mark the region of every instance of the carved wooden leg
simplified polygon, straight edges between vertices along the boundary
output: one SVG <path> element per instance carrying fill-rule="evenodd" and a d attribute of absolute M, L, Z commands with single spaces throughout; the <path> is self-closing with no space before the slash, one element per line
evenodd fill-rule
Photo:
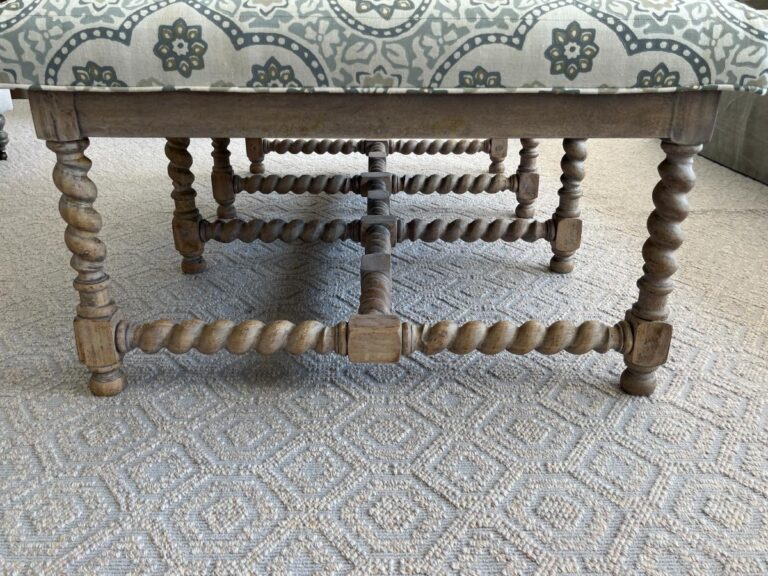
<path fill-rule="evenodd" d="M 518 176 L 518 183 L 516 217 L 530 219 L 535 216 L 535 208 L 534 204 L 538 196 L 539 180 L 537 161 L 539 154 L 538 149 L 539 141 L 535 139 L 521 139 L 520 162 L 517 172 Z"/>
<path fill-rule="evenodd" d="M 681 223 L 688 215 L 687 193 L 693 188 L 695 181 L 692 158 L 701 151 L 701 145 L 679 145 L 666 141 L 661 143 L 667 158 L 659 165 L 660 182 L 656 186 L 653 193 L 654 210 L 647 221 L 649 236 L 643 247 L 644 273 L 637 283 L 639 290 L 638 299 L 627 313 L 626 319 L 633 326 L 634 344 L 631 352 L 625 356 L 626 368 L 621 377 L 621 388 L 631 395 L 652 395 L 656 385 L 656 369 L 666 361 L 671 340 L 672 327 L 665 322 L 668 317 L 667 299 L 673 288 L 672 274 L 678 269 L 674 253 L 681 245 L 683 238 Z"/>
<path fill-rule="evenodd" d="M 246 138 L 246 149 L 247 155 L 251 163 L 250 168 L 250 172 L 253 174 L 262 174 L 265 172 L 264 159 L 265 161 L 264 139 L 260 138 Z"/>
<path fill-rule="evenodd" d="M 110 279 L 104 268 L 107 248 L 97 236 L 102 226 L 101 217 L 93 206 L 97 196 L 96 185 L 88 178 L 91 163 L 84 153 L 90 143 L 87 139 L 69 142 L 48 142 L 48 147 L 58 156 L 53 175 L 55 184 L 62 194 L 59 205 L 60 214 L 67 223 L 64 242 L 72 253 L 71 265 L 77 273 L 74 285 L 79 294 L 80 301 L 74 323 L 76 343 L 79 357 L 92 373 L 89 386 L 92 393 L 99 396 L 110 396 L 119 393 L 125 386 L 121 357 L 116 346 L 116 329 L 119 318 L 117 308 L 111 296 Z"/>
<path fill-rule="evenodd" d="M 559 198 L 559 204 L 553 216 L 556 226 L 556 237 L 552 243 L 552 247 L 554 255 L 550 262 L 550 269 L 557 273 L 570 273 L 574 267 L 573 257 L 580 244 L 581 232 L 581 227 L 579 201 L 582 196 L 581 184 L 585 175 L 584 165 L 587 155 L 586 139 L 564 139 L 563 144 L 565 154 L 561 161 L 562 174 L 561 179 L 562 186 L 558 192 Z"/>
<path fill-rule="evenodd" d="M 5 118 L 3 114 L 0 114 L 0 161 L 7 159 L 6 148 L 9 141 L 8 134 L 4 130 L 5 122 Z"/>
<path fill-rule="evenodd" d="M 201 238 L 200 229 L 201 216 L 195 204 L 196 193 L 192 186 L 194 182 L 194 176 L 190 170 L 192 163 L 192 157 L 188 151 L 190 140 L 186 138 L 168 138 L 165 149 L 166 155 L 169 160 L 168 172 L 173 182 L 174 189 L 171 195 L 175 202 L 175 208 L 173 220 L 173 234 L 176 248 L 183 257 L 181 268 L 184 273 L 191 274 L 202 272 L 207 266 L 202 256 L 204 249 L 204 243 Z"/>
<path fill-rule="evenodd" d="M 214 198 L 218 204 L 217 214 L 218 218 L 224 220 L 233 219 L 237 217 L 236 209 L 234 205 L 236 196 L 234 186 L 234 172 L 230 162 L 230 152 L 228 148 L 230 143 L 230 139 L 224 138 L 212 138 L 212 144 L 213 148 L 212 155 L 213 159 L 212 182 L 212 189 Z"/>
<path fill-rule="evenodd" d="M 506 168 L 504 162 L 508 153 L 508 139 L 498 139 L 494 138 L 489 140 L 489 154 L 492 162 L 488 171 L 493 174 L 503 174 Z"/>

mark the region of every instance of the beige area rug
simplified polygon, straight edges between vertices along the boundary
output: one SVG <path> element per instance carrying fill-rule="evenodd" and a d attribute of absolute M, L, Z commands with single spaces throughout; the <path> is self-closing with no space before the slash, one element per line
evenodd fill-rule
<path fill-rule="evenodd" d="M 3 243 L 0 267 L 0 573 L 5 574 L 756 574 L 768 574 L 768 242 L 768 188 L 701 159 L 673 302 L 675 334 L 670 363 L 660 371 L 660 388 L 651 399 L 630 398 L 618 392 L 621 356 L 416 356 L 396 366 L 363 367 L 335 357 L 130 355 L 126 361 L 130 384 L 119 398 L 95 399 L 86 390 L 87 371 L 76 362 L 71 327 L 75 298 L 51 174 L 53 155 L 34 137 L 27 105 L 21 103 L 8 119 L 10 161 L 0 164 L 0 219 Z M 161 140 L 95 140 L 90 148 L 116 296 L 129 318 L 318 319 L 335 324 L 356 308 L 360 249 L 356 245 L 208 244 L 209 270 L 199 277 L 183 277 L 170 235 L 172 204 Z M 547 244 L 401 244 L 394 259 L 396 309 L 409 320 L 531 318 L 617 321 L 633 300 L 660 149 L 653 141 L 593 141 L 584 198 L 585 240 L 575 272 L 567 278 L 547 273 Z M 354 218 L 364 209 L 359 197 L 240 197 L 238 206 L 248 216 Z M 394 211 L 408 217 L 510 215 L 513 198 L 505 193 L 494 197 L 395 197 Z M 270 172 L 360 172 L 364 157 L 271 157 L 267 161 Z M 480 172 L 488 166 L 487 156 L 395 159 L 395 171 Z M 542 214 L 550 214 L 555 204 L 561 151 L 558 141 L 543 144 Z M 211 217 L 209 143 L 195 141 L 202 211 Z M 235 142 L 234 163 L 247 169 L 242 142 Z"/>

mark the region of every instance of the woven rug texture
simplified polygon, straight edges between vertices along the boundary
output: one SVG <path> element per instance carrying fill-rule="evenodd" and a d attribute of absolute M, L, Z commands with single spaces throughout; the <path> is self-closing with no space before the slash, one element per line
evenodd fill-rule
<path fill-rule="evenodd" d="M 659 370 L 659 389 L 650 399 L 625 396 L 618 389 L 621 355 L 413 356 L 396 365 L 356 366 L 337 356 L 128 354 L 125 362 L 130 386 L 114 399 L 94 399 L 86 389 L 87 371 L 77 362 L 71 325 L 76 300 L 51 173 L 55 157 L 35 138 L 28 106 L 21 102 L 8 117 L 9 161 L 0 163 L 0 542 L 0 574 L 431 574 L 706 574 L 768 574 L 768 241 L 768 188 L 703 159 L 697 159 L 698 185 L 694 191 L 672 299 L 674 336 L 669 363 Z M 182 276 L 170 231 L 173 206 L 162 140 L 96 139 L 90 149 L 114 294 L 128 319 L 174 318 L 342 321 L 354 312 L 359 295 L 360 246 L 352 244 L 207 244 L 208 271 L 196 277 Z M 591 141 L 583 197 L 584 239 L 573 274 L 564 277 L 548 273 L 549 244 L 402 244 L 394 250 L 394 306 L 408 321 L 557 319 L 618 321 L 633 301 L 661 150 L 655 141 Z M 236 204 L 245 217 L 355 219 L 364 211 L 364 200 L 353 196 L 244 196 Z M 491 196 L 395 196 L 392 210 L 401 217 L 510 217 L 515 196 L 504 193 Z M 359 173 L 367 168 L 364 156 L 267 156 L 269 173 Z M 485 172 L 490 161 L 482 156 L 392 157 L 389 168 L 397 173 Z M 550 139 L 541 145 L 539 218 L 547 219 L 556 205 L 562 145 Z M 192 142 L 201 212 L 210 219 L 216 213 L 210 190 L 210 143 Z M 235 169 L 248 170 L 243 143 L 232 142 Z M 511 141 L 508 170 L 515 170 L 517 143 Z"/>

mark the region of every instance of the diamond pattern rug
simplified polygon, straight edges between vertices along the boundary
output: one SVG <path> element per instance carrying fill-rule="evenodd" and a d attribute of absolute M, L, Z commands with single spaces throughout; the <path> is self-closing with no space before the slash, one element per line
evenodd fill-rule
<path fill-rule="evenodd" d="M 767 574 L 768 570 L 768 308 L 766 300 L 768 188 L 702 159 L 673 299 L 675 333 L 670 362 L 660 370 L 659 391 L 650 399 L 631 398 L 618 392 L 621 356 L 415 356 L 395 366 L 356 366 L 336 357 L 128 355 L 129 388 L 114 399 L 93 399 L 85 388 L 87 373 L 75 359 L 71 322 L 76 298 L 50 173 L 54 156 L 34 138 L 28 107 L 23 103 L 8 117 L 10 162 L 0 163 L 0 219 L 4 246 L 0 265 L 0 574 Z M 90 148 L 116 298 L 130 318 L 140 321 L 163 317 L 320 319 L 333 324 L 347 317 L 357 304 L 360 248 L 356 245 L 208 244 L 209 270 L 197 277 L 182 276 L 169 232 L 172 209 L 161 140 L 95 140 Z M 402 244 L 394 250 L 395 308 L 408 320 L 530 318 L 616 321 L 633 301 L 660 150 L 652 141 L 593 141 L 584 196 L 585 238 L 574 273 L 567 278 L 547 273 L 548 244 Z M 354 218 L 364 209 L 359 197 L 239 197 L 240 211 L 248 216 Z M 509 215 L 514 208 L 511 194 L 489 197 L 395 197 L 394 212 L 409 217 Z M 269 172 L 360 172 L 364 157 L 267 157 Z M 395 158 L 390 165 L 398 172 L 481 172 L 489 162 L 482 157 Z M 561 151 L 558 141 L 542 144 L 542 214 L 555 206 Z M 202 211 L 211 217 L 209 143 L 194 141 Z M 237 169 L 248 168 L 240 141 L 233 156 Z"/>

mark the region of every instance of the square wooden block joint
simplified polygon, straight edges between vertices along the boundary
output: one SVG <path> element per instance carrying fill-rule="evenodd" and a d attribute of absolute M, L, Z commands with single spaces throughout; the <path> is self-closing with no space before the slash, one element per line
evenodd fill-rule
<path fill-rule="evenodd" d="M 508 152 L 508 141 L 506 138 L 500 139 L 492 138 L 494 139 L 490 139 L 489 154 L 494 157 L 503 158 L 507 156 Z"/>
<path fill-rule="evenodd" d="M 518 184 L 517 195 L 518 200 L 534 200 L 538 198 L 539 186 L 539 174 L 530 172 L 517 173 Z"/>
<path fill-rule="evenodd" d="M 108 367 L 120 362 L 120 355 L 116 348 L 115 337 L 115 330 L 116 322 L 110 319 L 100 320 L 75 318 L 74 324 L 75 338 L 79 360 L 90 368 L 99 367 Z"/>
<path fill-rule="evenodd" d="M 196 250 L 201 249 L 203 244 L 201 230 L 201 218 L 193 220 L 174 219 L 172 223 L 172 229 L 175 247 L 179 252 L 183 252 L 187 251 L 192 252 Z"/>
<path fill-rule="evenodd" d="M 399 231 L 400 221 L 394 216 L 368 216 L 368 215 L 361 218 L 360 225 L 360 237 L 363 244 L 365 243 L 366 234 L 371 227 L 376 226 L 384 226 L 389 229 L 390 235 L 390 240 L 393 247 L 396 244 L 399 236 Z"/>
<path fill-rule="evenodd" d="M 565 252 L 577 251 L 580 246 L 582 233 L 582 221 L 577 218 L 568 218 L 556 221 L 556 227 L 555 238 L 553 242 L 553 249 Z"/>
<path fill-rule="evenodd" d="M 400 317 L 393 315 L 353 315 L 348 322 L 348 340 L 347 347 L 349 360 L 354 363 L 397 363 L 400 359 L 402 347 L 402 334 Z"/>
<path fill-rule="evenodd" d="M 644 367 L 655 367 L 663 365 L 667 361 L 672 337 L 672 326 L 666 322 L 656 321 L 649 322 L 639 321 L 634 324 L 634 342 L 632 350 L 629 356 L 629 361 L 636 365 Z"/>
<path fill-rule="evenodd" d="M 395 186 L 395 176 L 389 172 L 366 172 L 359 175 L 359 188 L 362 195 L 367 197 L 371 183 L 376 182 L 382 182 L 385 193 L 388 195 L 394 192 Z M 380 194 L 381 187 L 378 191 L 375 188 L 371 191 Z"/>

